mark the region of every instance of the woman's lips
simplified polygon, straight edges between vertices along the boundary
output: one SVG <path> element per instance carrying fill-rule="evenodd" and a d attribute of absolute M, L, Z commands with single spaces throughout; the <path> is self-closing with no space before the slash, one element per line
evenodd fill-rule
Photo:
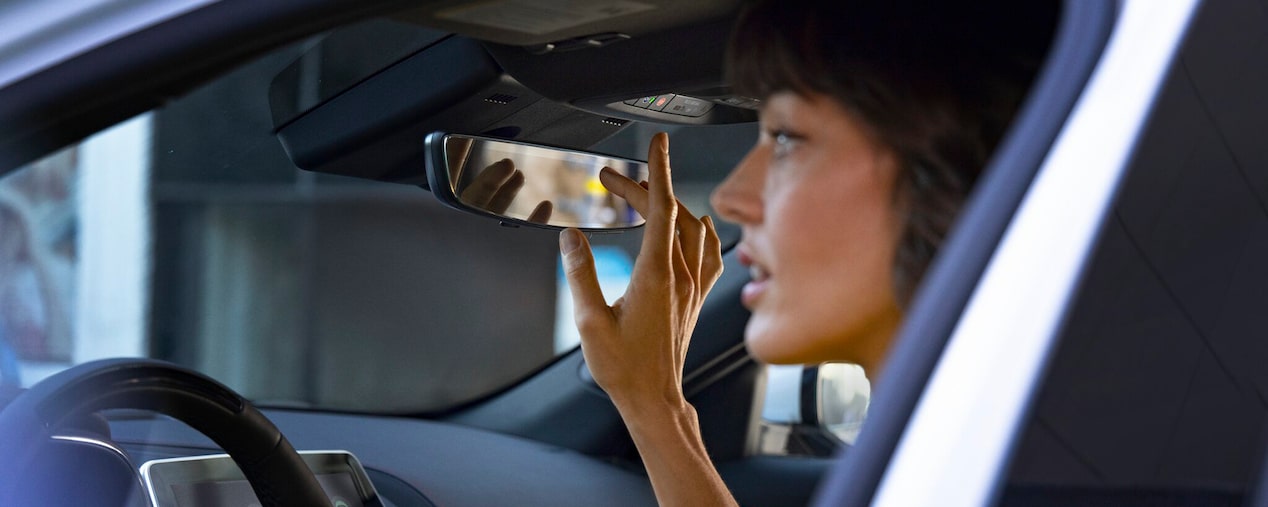
<path fill-rule="evenodd" d="M 757 281 L 756 280 L 746 283 L 743 287 L 741 293 L 741 302 L 744 307 L 750 310 L 754 310 L 762 297 L 766 291 L 768 284 L 766 280 Z"/>
<path fill-rule="evenodd" d="M 743 286 L 741 293 L 741 303 L 750 310 L 754 309 L 767 289 L 770 275 L 763 266 L 757 263 L 747 252 L 742 246 L 738 252 L 738 261 L 749 268 L 751 280 Z"/>

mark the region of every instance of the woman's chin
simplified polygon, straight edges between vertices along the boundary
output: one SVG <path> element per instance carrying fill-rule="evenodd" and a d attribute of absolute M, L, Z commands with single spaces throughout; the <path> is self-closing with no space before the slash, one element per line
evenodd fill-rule
<path fill-rule="evenodd" d="M 831 362 L 843 362 L 858 363 L 862 358 L 858 349 L 859 339 L 853 339 L 847 334 L 828 334 L 816 329 L 796 326 L 790 322 L 772 318 L 755 312 L 750 318 L 745 330 L 745 344 L 750 356 L 761 362 L 769 364 L 806 364 L 815 365 Z"/>
<path fill-rule="evenodd" d="M 824 362 L 816 360 L 810 350 L 806 350 L 803 343 L 798 343 L 785 337 L 781 339 L 780 334 L 767 327 L 761 319 L 754 315 L 750 320 L 746 328 L 745 337 L 745 344 L 750 356 L 761 362 L 768 364 L 803 364 Z"/>
<path fill-rule="evenodd" d="M 767 349 L 756 347 L 752 344 L 746 341 L 746 345 L 749 355 L 758 361 L 765 364 L 774 364 L 778 365 L 793 364 L 803 364 L 796 361 L 791 361 L 781 355 L 773 354 Z"/>

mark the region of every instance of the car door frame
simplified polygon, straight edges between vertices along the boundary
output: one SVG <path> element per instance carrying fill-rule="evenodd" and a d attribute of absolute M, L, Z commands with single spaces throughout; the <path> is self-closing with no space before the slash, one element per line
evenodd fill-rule
<path fill-rule="evenodd" d="M 1125 1 L 1120 4 L 1066 1 L 1058 39 L 1044 71 L 1016 126 L 993 163 L 993 174 L 982 184 L 918 298 L 889 366 L 880 379 L 884 394 L 877 397 L 858 445 L 834 470 L 819 498 L 819 505 L 990 505 L 998 494 L 1012 452 L 1065 317 L 1135 146 L 1193 15 L 1197 0 L 1163 3 Z M 1028 164 L 1039 171 L 1011 189 L 1017 200 L 1010 206 L 998 176 L 1004 166 L 1018 172 Z M 972 276 L 977 282 L 958 286 L 951 280 Z M 1044 126 L 1060 129 L 1056 137 L 1043 137 Z M 1005 219 L 995 231 L 976 221 L 998 223 L 1001 214 Z M 1060 113 L 1063 96 L 1069 108 Z M 987 208 L 998 206 L 994 218 Z"/>

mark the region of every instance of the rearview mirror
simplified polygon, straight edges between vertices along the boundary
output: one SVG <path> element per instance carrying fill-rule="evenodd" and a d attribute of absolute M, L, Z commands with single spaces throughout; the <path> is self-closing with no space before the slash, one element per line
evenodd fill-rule
<path fill-rule="evenodd" d="M 425 140 L 428 180 L 432 191 L 443 203 L 459 210 L 499 219 L 504 225 L 523 225 L 553 229 L 574 227 L 586 230 L 619 230 L 641 226 L 645 221 L 625 200 L 609 192 L 599 181 L 599 171 L 607 166 L 637 181 L 647 180 L 647 163 L 604 155 L 483 137 L 438 133 L 429 134 Z"/>

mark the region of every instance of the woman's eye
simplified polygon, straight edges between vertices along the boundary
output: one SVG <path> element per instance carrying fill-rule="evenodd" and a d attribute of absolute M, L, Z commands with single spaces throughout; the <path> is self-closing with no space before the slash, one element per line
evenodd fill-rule
<path fill-rule="evenodd" d="M 786 131 L 776 131 L 772 133 L 772 137 L 774 144 L 774 154 L 776 158 L 785 156 L 795 147 L 798 137 Z"/>

